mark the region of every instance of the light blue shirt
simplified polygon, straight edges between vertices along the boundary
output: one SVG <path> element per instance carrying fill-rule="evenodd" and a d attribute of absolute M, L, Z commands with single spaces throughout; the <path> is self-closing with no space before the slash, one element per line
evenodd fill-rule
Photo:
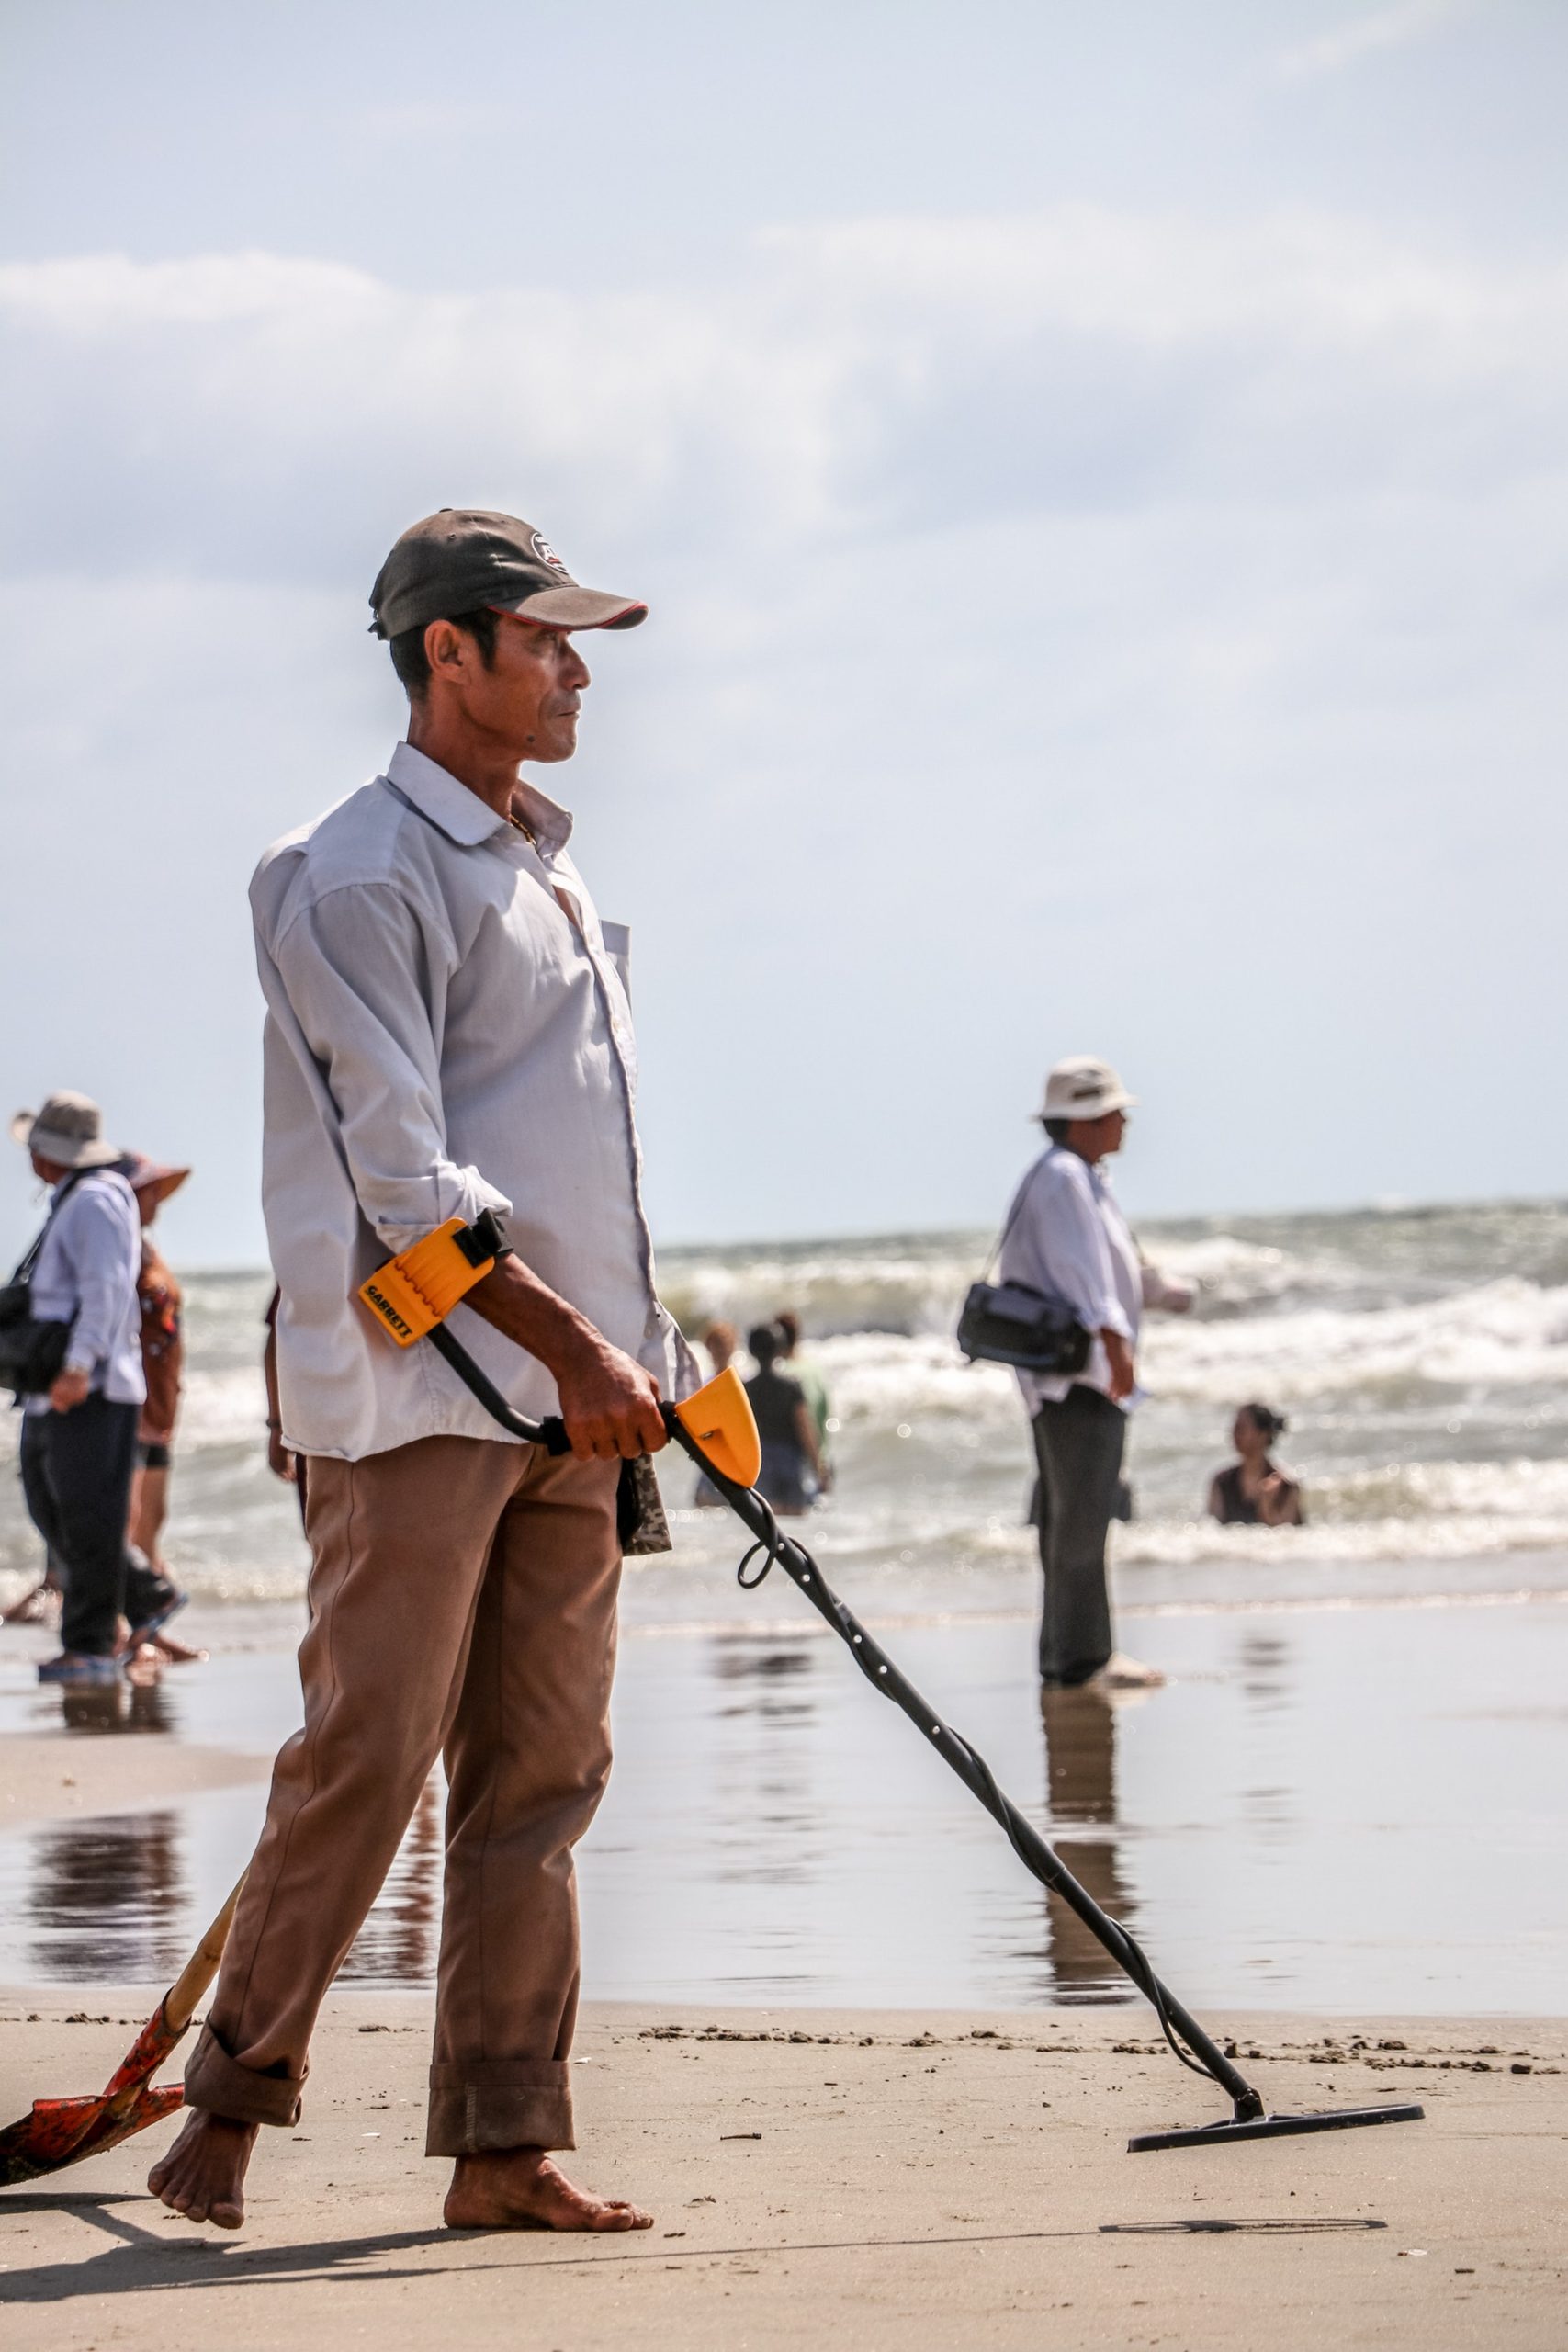
<path fill-rule="evenodd" d="M 1104 1172 L 1065 1148 L 1052 1145 L 1030 1170 L 1015 1195 L 999 1259 L 999 1278 L 1021 1283 L 1070 1307 L 1083 1327 L 1096 1335 L 1108 1328 L 1135 1345 L 1145 1300 L 1145 1283 L 1137 1246 Z M 1088 1363 L 1078 1375 L 1053 1375 L 1020 1371 L 1018 1381 L 1032 1416 L 1044 1401 L 1059 1401 L 1076 1381 L 1109 1394 L 1109 1367 L 1102 1341 L 1096 1336 Z"/>
<path fill-rule="evenodd" d="M 141 1228 L 134 1194 L 124 1176 L 106 1168 L 74 1178 L 62 1178 L 52 1193 L 56 1206 L 31 1276 L 31 1312 L 36 1319 L 73 1323 L 64 1369 L 88 1373 L 92 1389 L 112 1402 L 141 1405 L 146 1395 L 140 1342 L 141 1316 L 138 1287 L 141 1261 Z M 27 1411 L 51 1410 L 46 1395 L 27 1399 Z"/>

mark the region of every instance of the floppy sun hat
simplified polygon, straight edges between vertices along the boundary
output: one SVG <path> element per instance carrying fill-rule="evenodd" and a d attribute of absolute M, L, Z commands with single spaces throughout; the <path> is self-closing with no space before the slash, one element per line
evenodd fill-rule
<path fill-rule="evenodd" d="M 154 1193 L 160 1204 L 177 1191 L 191 1172 L 189 1168 L 172 1166 L 158 1162 L 140 1153 L 129 1152 L 121 1156 L 118 1166 L 133 1191 L 139 1194 L 149 1192 Z"/>
<path fill-rule="evenodd" d="M 9 1128 L 14 1140 L 54 1163 L 73 1170 L 107 1166 L 123 1159 L 120 1148 L 104 1139 L 100 1106 L 84 1094 L 63 1090 L 49 1096 L 38 1112 L 22 1111 L 14 1115 Z"/>
<path fill-rule="evenodd" d="M 557 629 L 624 628 L 641 623 L 649 609 L 642 601 L 580 586 L 543 533 L 519 518 L 491 510 L 443 509 L 409 527 L 397 540 L 381 568 L 370 594 L 373 633 L 386 640 L 434 621 L 488 606 Z"/>
<path fill-rule="evenodd" d="M 1126 1091 L 1117 1071 L 1107 1062 L 1090 1056 L 1075 1056 L 1057 1063 L 1047 1075 L 1043 1104 L 1037 1116 L 1043 1119 L 1095 1119 L 1113 1111 L 1134 1107 L 1137 1100 Z"/>

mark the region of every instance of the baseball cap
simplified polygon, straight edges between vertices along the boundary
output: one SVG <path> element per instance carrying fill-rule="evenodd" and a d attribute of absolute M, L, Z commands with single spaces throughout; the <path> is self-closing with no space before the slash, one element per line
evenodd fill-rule
<path fill-rule="evenodd" d="M 1090 1056 L 1072 1056 L 1054 1066 L 1047 1076 L 1042 1118 L 1093 1119 L 1115 1110 L 1132 1108 L 1137 1100 L 1126 1091 L 1117 1071 L 1107 1062 Z"/>
<path fill-rule="evenodd" d="M 104 1139 L 101 1108 L 88 1097 L 72 1091 L 62 1091 L 48 1097 L 38 1112 L 22 1111 L 14 1115 L 9 1128 L 14 1140 L 59 1166 L 78 1170 L 106 1167 L 122 1159 L 120 1148 Z"/>
<path fill-rule="evenodd" d="M 386 640 L 440 618 L 489 606 L 558 629 L 632 628 L 647 616 L 645 603 L 578 585 L 544 534 L 518 517 L 490 510 L 443 509 L 409 527 L 396 542 L 379 571 L 370 594 L 373 633 Z"/>

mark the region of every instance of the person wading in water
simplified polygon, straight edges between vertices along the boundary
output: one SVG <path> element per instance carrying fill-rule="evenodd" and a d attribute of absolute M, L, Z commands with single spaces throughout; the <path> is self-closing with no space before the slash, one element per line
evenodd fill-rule
<path fill-rule="evenodd" d="M 1235 1416 L 1231 1435 L 1239 1460 L 1213 1476 L 1207 1502 L 1208 1514 L 1223 1524 L 1259 1524 L 1269 1526 L 1300 1526 L 1305 1523 L 1300 1485 L 1273 1461 L 1271 1445 L 1287 1429 L 1285 1419 L 1267 1405 L 1257 1401 L 1241 1406 Z"/>

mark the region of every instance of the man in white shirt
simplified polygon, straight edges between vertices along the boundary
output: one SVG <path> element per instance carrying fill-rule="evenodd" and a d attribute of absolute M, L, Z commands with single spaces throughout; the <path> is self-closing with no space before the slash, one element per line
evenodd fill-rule
<path fill-rule="evenodd" d="M 12 1135 L 28 1148 L 34 1172 L 51 1191 L 51 1212 L 30 1268 L 30 1317 L 60 1333 L 61 1361 L 48 1386 L 26 1396 L 19 1463 L 27 1507 L 60 1572 L 62 1584 L 62 1654 L 39 1666 L 39 1681 L 72 1687 L 118 1682 L 120 1612 L 127 1610 L 134 1631 L 147 1636 L 171 1613 L 180 1596 L 128 1551 L 126 1536 L 140 1414 L 145 1396 L 140 1335 L 141 1223 L 131 1187 L 114 1167 L 121 1151 L 103 1137 L 100 1107 L 85 1095 L 64 1090 L 12 1120 Z"/>
<path fill-rule="evenodd" d="M 1077 1374 L 1017 1374 L 1032 1428 L 1038 1470 L 1038 1527 L 1044 1589 L 1038 1663 L 1044 1686 L 1141 1687 L 1163 1681 L 1160 1672 L 1114 1652 L 1105 1561 L 1110 1525 L 1118 1507 L 1127 1416 L 1136 1396 L 1135 1352 L 1143 1308 L 1154 1305 L 1182 1311 L 1192 1293 L 1145 1263 L 1104 1171 L 1102 1161 L 1121 1148 L 1132 1098 L 1111 1065 L 1090 1057 L 1072 1057 L 1049 1072 L 1042 1117 L 1049 1147 L 1026 1175 L 1010 1209 L 999 1261 L 999 1275 L 1068 1306 L 1093 1341 L 1088 1362 Z"/>
<path fill-rule="evenodd" d="M 190 2122 L 149 2184 L 176 2211 L 234 2228 L 256 2126 L 297 2124 L 316 2008 L 377 1894 L 438 1753 L 449 1781 L 446 1889 L 426 2153 L 456 2159 L 445 2219 L 459 2227 L 645 2228 L 649 2216 L 575 2189 L 546 2153 L 573 2144 L 568 2062 L 578 1999 L 579 1944 L 571 1853 L 604 1788 L 620 1555 L 615 1498 L 621 1467 L 665 1442 L 658 1399 L 695 1385 L 685 1343 L 657 1300 L 634 1117 L 635 1066 L 623 939 L 602 923 L 567 849 L 571 817 L 518 773 L 571 756 L 587 671 L 571 633 L 640 622 L 643 605 L 577 586 L 541 535 L 507 514 L 444 509 L 402 535 L 376 582 L 371 609 L 412 702 L 408 734 L 382 775 L 266 854 L 251 890 L 266 1023 L 264 1200 L 280 1298 L 276 1327 L 283 1447 L 306 1460 L 311 1618 L 300 1654 L 306 1726 L 284 1749 L 206 2030 L 186 2072 Z M 455 1216 L 470 1225 L 490 1212 L 513 1248 L 453 1312 L 453 1328 L 519 1410 L 562 1413 L 573 1450 L 558 1461 L 501 1430 L 430 1347 L 395 1348 L 356 1301 L 359 1283 L 381 1262 Z"/>

